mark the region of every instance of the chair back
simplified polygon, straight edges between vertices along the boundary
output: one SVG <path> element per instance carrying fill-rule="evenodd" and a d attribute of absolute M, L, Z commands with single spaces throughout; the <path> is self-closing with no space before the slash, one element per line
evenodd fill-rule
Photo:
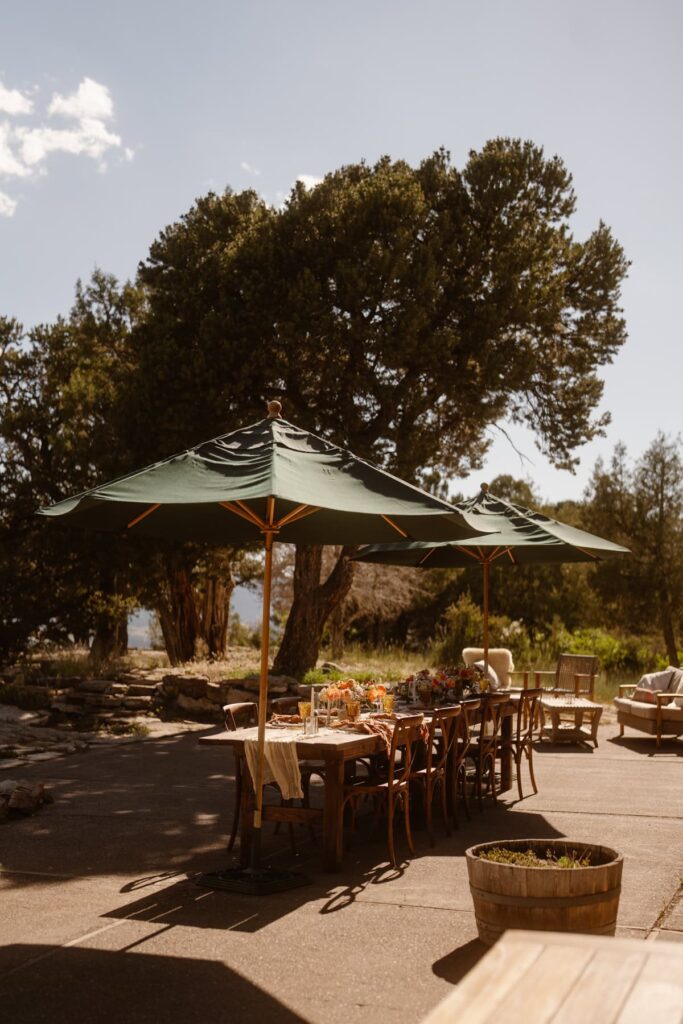
<path fill-rule="evenodd" d="M 576 695 L 583 695 L 592 700 L 594 688 L 594 682 L 598 669 L 598 656 L 563 653 L 559 655 L 556 670 L 556 688 L 569 690 Z"/>
<path fill-rule="evenodd" d="M 510 699 L 508 695 L 487 693 L 481 696 L 481 724 L 479 738 L 480 750 L 484 753 L 488 751 L 497 749 L 501 723 L 503 705 L 507 704 Z"/>
<path fill-rule="evenodd" d="M 303 698 L 296 696 L 288 696 L 284 697 L 276 698 L 269 702 L 270 711 L 274 714 L 297 714 L 299 701 Z"/>
<path fill-rule="evenodd" d="M 226 729 L 231 732 L 235 732 L 238 728 L 254 726 L 258 724 L 258 708 L 256 703 L 252 702 L 237 702 L 222 706 Z"/>
<path fill-rule="evenodd" d="M 521 690 L 517 704 L 515 732 L 515 745 L 518 749 L 524 745 L 530 745 L 533 739 L 533 734 L 538 703 L 544 692 L 543 688 Z"/>
<path fill-rule="evenodd" d="M 511 684 L 511 673 L 515 670 L 511 650 L 500 648 L 489 648 L 488 653 L 488 664 L 495 672 L 503 688 L 508 689 Z M 468 666 L 484 660 L 484 648 L 465 648 L 462 652 L 463 661 Z"/>
<path fill-rule="evenodd" d="M 396 717 L 389 756 L 388 777 L 387 775 L 389 789 L 402 782 L 407 782 L 412 771 L 413 753 L 413 746 L 421 737 L 421 729 L 423 721 L 423 714 Z M 399 760 L 396 755 L 401 750 L 403 755 Z"/>
<path fill-rule="evenodd" d="M 472 726 L 481 709 L 481 699 L 469 699 L 461 702 L 461 714 L 456 720 L 456 734 L 455 747 L 456 757 L 458 764 L 463 761 L 472 743 Z"/>
<path fill-rule="evenodd" d="M 462 711 L 462 704 L 436 708 L 429 724 L 429 733 L 427 743 L 426 770 L 428 774 L 445 772 L 447 763 L 455 742 L 457 733 L 457 721 Z"/>

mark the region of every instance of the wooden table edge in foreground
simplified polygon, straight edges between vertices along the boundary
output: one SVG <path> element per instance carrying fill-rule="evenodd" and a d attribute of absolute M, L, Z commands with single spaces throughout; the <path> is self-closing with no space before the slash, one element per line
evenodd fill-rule
<path fill-rule="evenodd" d="M 499 1020 L 523 1021 L 527 1024 L 642 1024 L 679 1024 L 683 1018 L 683 943 L 536 931 L 507 931 L 443 1001 L 423 1019 L 422 1024 L 485 1024 Z"/>
<path fill-rule="evenodd" d="M 297 737 L 298 754 L 302 758 L 326 761 L 325 782 L 325 799 L 323 815 L 323 869 L 327 872 L 338 872 L 342 869 L 343 849 L 343 805 L 344 765 L 346 760 L 381 752 L 384 747 L 383 739 L 375 735 L 338 732 L 334 734 L 322 733 L 318 739 Z M 240 846 L 240 858 L 243 865 L 247 864 L 251 840 L 254 796 L 249 774 L 245 770 L 242 796 Z M 244 739 L 257 734 L 254 728 L 199 737 L 199 744 L 210 746 L 228 746 L 233 748 L 237 756 L 244 756 Z M 308 815 L 320 816 L 318 812 L 292 807 L 264 808 L 264 820 L 272 820 L 300 822 Z M 501 773 L 500 794 L 512 788 L 512 755 L 507 749 L 501 756 Z M 500 738 L 509 740 L 512 734 L 513 704 L 511 700 L 503 717 Z"/>

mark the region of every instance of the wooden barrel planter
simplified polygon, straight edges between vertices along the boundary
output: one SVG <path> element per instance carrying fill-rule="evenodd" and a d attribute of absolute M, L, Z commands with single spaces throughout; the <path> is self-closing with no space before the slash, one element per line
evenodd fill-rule
<path fill-rule="evenodd" d="M 469 879 L 479 936 L 484 943 L 491 946 L 506 929 L 578 932 L 599 935 L 613 935 L 615 931 L 621 885 L 623 857 L 614 850 L 600 846 L 562 840 L 528 839 L 491 842 L 470 847 L 466 852 Z M 528 867 L 485 860 L 479 854 L 496 848 L 522 852 L 530 850 L 544 858 L 549 850 L 556 856 L 575 855 L 580 859 L 590 855 L 590 866 L 570 868 L 552 866 Z"/>

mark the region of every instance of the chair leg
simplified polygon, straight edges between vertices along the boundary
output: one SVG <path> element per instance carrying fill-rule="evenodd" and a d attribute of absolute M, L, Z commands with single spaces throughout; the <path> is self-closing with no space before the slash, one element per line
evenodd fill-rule
<path fill-rule="evenodd" d="M 240 815 L 242 795 L 242 779 L 241 772 L 238 765 L 236 769 L 235 780 L 235 805 L 233 815 L 232 827 L 230 836 L 227 847 L 228 852 L 232 851 L 236 840 L 238 830 Z"/>
<path fill-rule="evenodd" d="M 489 769 L 490 789 L 494 804 L 497 803 L 498 798 L 497 795 L 496 781 L 495 766 L 496 756 L 494 751 L 489 756 L 488 763 L 489 761 Z"/>
<path fill-rule="evenodd" d="M 523 800 L 522 781 L 522 771 L 521 767 L 522 759 L 522 751 L 520 750 L 515 752 L 514 756 L 515 760 L 519 801 Z"/>
<path fill-rule="evenodd" d="M 430 779 L 426 779 L 424 788 L 425 800 L 425 811 L 426 823 L 430 844 L 433 847 L 435 843 L 433 828 L 433 786 Z"/>
<path fill-rule="evenodd" d="M 467 784 L 465 763 L 463 763 L 460 770 L 461 774 L 461 788 L 463 803 L 467 819 L 471 821 L 471 815 L 469 807 L 469 803 L 467 793 Z"/>
<path fill-rule="evenodd" d="M 446 783 L 446 777 L 442 777 L 439 781 L 441 792 L 441 801 L 443 817 L 447 834 L 449 837 L 452 833 L 450 822 L 450 816 L 448 812 L 447 790 Z"/>
<path fill-rule="evenodd" d="M 390 793 L 387 800 L 387 834 L 389 857 L 390 862 L 393 867 L 397 868 L 397 863 L 395 854 L 394 839 L 394 800 Z"/>
<path fill-rule="evenodd" d="M 415 855 L 415 850 L 413 842 L 410 818 L 410 807 L 409 792 L 407 788 L 403 794 L 404 823 L 406 838 L 409 850 L 412 855 Z"/>
<path fill-rule="evenodd" d="M 527 759 L 531 783 L 533 788 L 534 794 L 538 793 L 538 789 L 535 778 L 533 766 L 533 751 L 530 747 L 527 752 Z"/>

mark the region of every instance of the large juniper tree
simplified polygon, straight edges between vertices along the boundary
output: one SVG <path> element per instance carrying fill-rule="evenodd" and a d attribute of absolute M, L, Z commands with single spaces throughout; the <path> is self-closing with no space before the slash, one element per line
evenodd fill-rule
<path fill-rule="evenodd" d="M 409 478 L 437 488 L 450 477 L 478 465 L 488 446 L 491 426 L 508 417 L 531 426 L 544 453 L 557 466 L 572 467 L 577 448 L 603 431 L 607 416 L 598 412 L 602 391 L 599 368 L 611 361 L 626 337 L 618 293 L 628 265 L 620 246 L 602 222 L 583 242 L 574 239 L 569 224 L 576 203 L 569 172 L 558 157 L 547 158 L 539 147 L 518 140 L 496 139 L 470 155 L 462 171 L 453 166 L 447 153 L 439 150 L 417 167 L 385 157 L 372 167 L 363 163 L 340 168 L 309 192 L 298 183 L 282 210 L 269 209 L 253 192 L 205 197 L 157 239 L 139 275 L 148 293 L 149 315 L 134 337 L 133 355 L 139 374 L 129 421 L 146 455 L 156 456 L 260 414 L 264 397 L 283 397 L 286 416 Z M 279 670 L 299 673 L 314 664 L 325 619 L 348 589 L 352 568 L 342 555 L 327 580 L 321 580 L 321 550 L 303 546 L 296 553 L 294 600 L 276 663 Z"/>

